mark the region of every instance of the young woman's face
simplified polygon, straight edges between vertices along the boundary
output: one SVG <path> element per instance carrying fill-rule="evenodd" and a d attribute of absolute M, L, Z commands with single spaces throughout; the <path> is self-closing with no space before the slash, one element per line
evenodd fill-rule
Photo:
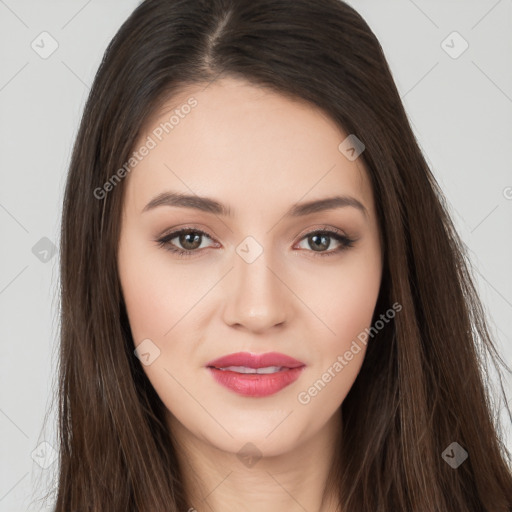
<path fill-rule="evenodd" d="M 227 79 L 188 90 L 173 98 L 151 121 L 133 150 L 138 151 L 137 163 L 127 177 L 118 262 L 121 283 L 134 342 L 149 380 L 169 411 L 169 424 L 214 447 L 235 453 L 250 442 L 265 456 L 287 452 L 329 427 L 360 370 L 366 347 L 361 337 L 370 326 L 381 282 L 382 256 L 373 194 L 361 160 L 338 148 L 347 136 L 317 108 L 236 80 Z M 344 197 L 326 210 L 321 200 Z M 222 361 L 218 358 L 241 353 L 250 354 Z M 254 356 L 272 353 L 264 360 Z M 180 257 L 177 250 L 191 251 Z"/>

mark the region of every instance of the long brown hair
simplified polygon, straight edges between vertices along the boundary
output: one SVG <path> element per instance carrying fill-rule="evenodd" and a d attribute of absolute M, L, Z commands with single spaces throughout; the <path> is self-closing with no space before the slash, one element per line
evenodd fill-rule
<path fill-rule="evenodd" d="M 148 117 L 171 96 L 192 84 L 207 84 L 222 76 L 234 77 L 309 102 L 322 109 L 347 133 L 355 134 L 365 144 L 364 159 L 373 188 L 384 246 L 383 276 L 375 319 L 397 301 L 404 308 L 368 345 L 366 356 L 358 377 L 342 405 L 343 432 L 328 486 L 337 490 L 343 512 L 512 511 L 512 478 L 509 453 L 504 445 L 488 385 L 488 359 L 503 366 L 490 335 L 485 313 L 476 291 L 468 258 L 448 214 L 448 207 L 416 141 L 379 42 L 363 18 L 343 1 L 333 0 L 146 0 L 137 7 L 110 43 L 92 86 L 72 155 L 63 204 L 61 244 L 61 328 L 58 425 L 60 450 L 56 511 L 171 512 L 188 510 L 175 444 L 164 418 L 165 409 L 133 353 L 134 348 L 116 266 L 124 179 L 99 200 L 95 193 L 125 164 Z M 455 470 L 441 454 L 455 442 L 470 455 Z"/>

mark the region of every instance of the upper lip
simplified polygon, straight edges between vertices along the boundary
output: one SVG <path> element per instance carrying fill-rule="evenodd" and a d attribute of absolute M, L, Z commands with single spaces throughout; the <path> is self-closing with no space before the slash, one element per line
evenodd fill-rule
<path fill-rule="evenodd" d="M 284 354 L 273 352 L 258 354 L 246 352 L 240 352 L 227 355 L 211 361 L 205 364 L 208 367 L 223 368 L 233 366 L 239 366 L 257 369 L 274 366 L 279 367 L 295 368 L 304 366 L 304 363 Z"/>

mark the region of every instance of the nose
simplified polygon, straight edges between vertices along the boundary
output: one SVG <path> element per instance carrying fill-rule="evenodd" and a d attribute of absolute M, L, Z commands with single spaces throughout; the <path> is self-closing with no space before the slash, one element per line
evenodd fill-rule
<path fill-rule="evenodd" d="M 224 302 L 223 318 L 225 323 L 231 327 L 244 328 L 249 331 L 261 333 L 271 328 L 280 326 L 290 320 L 293 308 L 293 292 L 287 287 L 283 269 L 273 261 L 270 261 L 270 251 L 265 251 L 254 261 L 249 263 L 235 253 L 234 258 L 234 267 L 224 281 L 224 291 L 226 298 Z"/>

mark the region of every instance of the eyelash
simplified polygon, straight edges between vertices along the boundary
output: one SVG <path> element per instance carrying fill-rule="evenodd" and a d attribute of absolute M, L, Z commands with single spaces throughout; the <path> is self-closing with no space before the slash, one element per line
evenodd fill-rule
<path fill-rule="evenodd" d="M 335 255 L 353 246 L 353 245 L 356 240 L 348 237 L 340 231 L 330 228 L 328 230 L 327 227 L 307 233 L 300 239 L 302 240 L 314 234 L 322 235 L 326 235 L 337 240 L 341 244 L 339 248 L 326 252 L 306 251 L 309 252 L 313 252 L 315 257 L 323 257 Z M 188 250 L 176 248 L 169 241 L 185 232 L 191 234 L 198 234 L 213 239 L 209 234 L 199 229 L 186 227 L 168 234 L 161 238 L 156 240 L 158 246 L 163 248 L 175 254 L 179 257 L 188 257 L 196 253 L 200 252 L 200 250 Z"/>

